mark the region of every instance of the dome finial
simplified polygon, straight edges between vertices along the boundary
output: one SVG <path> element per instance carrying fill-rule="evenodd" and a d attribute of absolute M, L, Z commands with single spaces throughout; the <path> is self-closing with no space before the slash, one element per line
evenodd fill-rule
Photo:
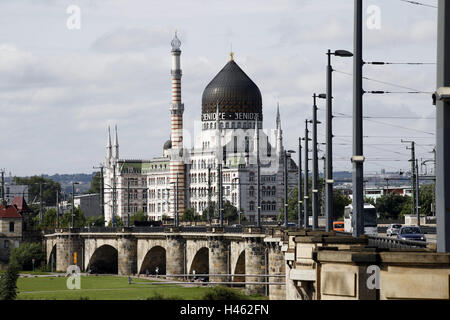
<path fill-rule="evenodd" d="M 232 42 L 230 45 L 230 61 L 233 61 L 234 59 L 234 55 L 232 47 Z"/>
<path fill-rule="evenodd" d="M 178 51 L 180 50 L 181 42 L 178 38 L 177 35 L 177 30 L 175 30 L 175 34 L 173 40 L 171 42 L 172 50 L 174 51 Z"/>

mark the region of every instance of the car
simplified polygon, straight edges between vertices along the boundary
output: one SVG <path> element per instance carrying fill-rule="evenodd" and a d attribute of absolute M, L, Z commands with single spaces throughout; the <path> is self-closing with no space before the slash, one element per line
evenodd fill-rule
<path fill-rule="evenodd" d="M 400 224 L 390 224 L 386 232 L 387 236 L 389 236 L 398 235 L 399 231 L 402 227 L 402 225 Z"/>
<path fill-rule="evenodd" d="M 296 223 L 288 222 L 287 227 L 292 227 L 296 228 L 297 226 L 297 224 Z"/>
<path fill-rule="evenodd" d="M 401 240 L 425 241 L 426 241 L 426 238 L 420 227 L 416 226 L 402 226 L 397 235 L 397 238 Z"/>
<path fill-rule="evenodd" d="M 344 221 L 334 221 L 333 224 L 333 230 L 336 231 L 344 232 L 345 230 L 344 225 Z"/>

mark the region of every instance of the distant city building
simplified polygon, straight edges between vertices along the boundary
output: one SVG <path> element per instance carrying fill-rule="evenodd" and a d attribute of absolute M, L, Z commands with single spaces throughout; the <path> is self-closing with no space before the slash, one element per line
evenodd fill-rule
<path fill-rule="evenodd" d="M 96 217 L 101 215 L 102 214 L 100 204 L 100 194 L 85 194 L 87 195 L 83 195 L 75 196 L 74 201 L 74 205 L 76 208 L 80 208 L 83 213 L 85 217 Z"/>
<path fill-rule="evenodd" d="M 9 205 L 15 197 L 20 196 L 24 197 L 27 203 L 28 201 L 28 186 L 26 185 L 20 185 L 8 183 L 6 183 L 4 189 L 5 189 L 5 193 L 4 198 L 7 202 Z"/>
<path fill-rule="evenodd" d="M 201 119 L 195 126 L 194 147 L 187 149 L 183 144 L 183 119 L 184 105 L 181 99 L 181 91 L 180 42 L 176 35 L 172 41 L 172 102 L 170 106 L 171 123 L 170 128 L 170 139 L 163 144 L 162 156 L 147 160 L 134 160 L 120 159 L 117 127 L 113 146 L 109 135 L 106 150 L 106 168 L 104 176 L 105 196 L 105 221 L 111 221 L 113 214 L 123 218 L 140 210 L 147 214 L 150 220 L 161 220 L 164 214 L 173 219 L 176 209 L 181 216 L 187 208 L 192 208 L 201 215 L 210 207 L 215 207 L 218 200 L 219 183 L 218 168 L 222 163 L 223 199 L 243 211 L 248 221 L 255 221 L 258 208 L 257 201 L 257 154 L 260 160 L 261 184 L 260 192 L 261 219 L 275 219 L 279 214 L 284 196 L 284 152 L 280 112 L 277 108 L 276 128 L 269 130 L 263 130 L 262 96 L 258 87 L 235 62 L 232 54 L 230 60 L 206 87 L 203 93 Z M 296 187 L 297 166 L 291 159 L 288 163 L 288 172 L 289 186 Z"/>
<path fill-rule="evenodd" d="M 8 262 L 11 249 L 18 247 L 22 239 L 22 217 L 19 213 L 19 211 L 16 206 L 4 204 L 0 206 L 0 264 L 4 264 Z"/>

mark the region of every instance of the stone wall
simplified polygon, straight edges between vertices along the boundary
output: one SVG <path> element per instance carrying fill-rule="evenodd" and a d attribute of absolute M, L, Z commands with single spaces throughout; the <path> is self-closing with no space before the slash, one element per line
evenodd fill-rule
<path fill-rule="evenodd" d="M 450 299 L 450 254 L 437 253 L 429 249 L 381 249 L 367 246 L 368 241 L 366 236 L 355 238 L 347 236 L 337 236 L 333 233 L 317 233 L 305 232 L 303 233 L 290 233 L 286 234 L 283 241 L 285 245 L 284 252 L 287 267 L 286 274 L 286 298 L 294 300 L 378 300 L 401 299 Z"/>

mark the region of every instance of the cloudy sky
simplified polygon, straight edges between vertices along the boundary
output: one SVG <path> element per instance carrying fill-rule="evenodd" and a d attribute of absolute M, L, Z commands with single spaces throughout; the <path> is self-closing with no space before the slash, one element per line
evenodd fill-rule
<path fill-rule="evenodd" d="M 121 158 L 146 159 L 161 155 L 163 143 L 169 138 L 170 70 L 170 41 L 176 28 L 182 43 L 182 96 L 185 107 L 184 119 L 187 130 L 193 130 L 195 121 L 200 120 L 202 90 L 228 60 L 231 43 L 237 62 L 259 87 L 263 96 L 264 127 L 274 128 L 277 101 L 280 105 L 285 143 L 288 148 L 295 149 L 298 137 L 304 135 L 304 119 L 311 117 L 312 93 L 325 91 L 325 69 L 327 48 L 353 50 L 353 1 L 349 0 L 178 0 L 166 1 L 132 0 L 16 0 L 0 2 L 1 21 L 0 34 L 0 123 L 3 133 L 0 145 L 2 152 L 0 167 L 15 175 L 93 172 L 92 167 L 104 161 L 108 125 L 118 125 Z M 435 110 L 431 103 L 431 94 L 409 94 L 395 93 L 387 95 L 366 95 L 364 99 L 364 115 L 370 117 L 364 122 L 366 164 L 365 173 L 372 174 L 381 170 L 396 171 L 409 168 L 409 151 L 400 139 L 412 138 L 418 142 L 418 159 L 430 159 L 435 139 Z M 417 62 L 435 63 L 436 58 L 436 35 L 437 9 L 412 5 L 399 0 L 365 0 L 365 9 L 374 5 L 380 9 L 380 29 L 364 29 L 364 61 Z M 364 66 L 365 77 L 425 92 L 435 91 L 435 65 L 414 65 Z M 352 115 L 352 77 L 352 59 L 333 57 L 333 65 L 338 72 L 334 73 L 334 110 L 337 116 Z M 334 121 L 336 170 L 351 170 L 351 118 L 337 117 Z M 80 29 L 69 29 L 66 21 L 73 15 L 66 10 L 73 5 L 80 7 Z M 372 81 L 365 81 L 364 90 L 412 91 Z M 319 101 L 319 118 L 324 122 L 324 101 Z M 319 141 L 324 143 L 324 124 L 319 129 Z M 427 4 L 436 5 L 436 0 L 422 0 Z M 366 12 L 365 20 L 370 19 L 373 15 Z"/>

